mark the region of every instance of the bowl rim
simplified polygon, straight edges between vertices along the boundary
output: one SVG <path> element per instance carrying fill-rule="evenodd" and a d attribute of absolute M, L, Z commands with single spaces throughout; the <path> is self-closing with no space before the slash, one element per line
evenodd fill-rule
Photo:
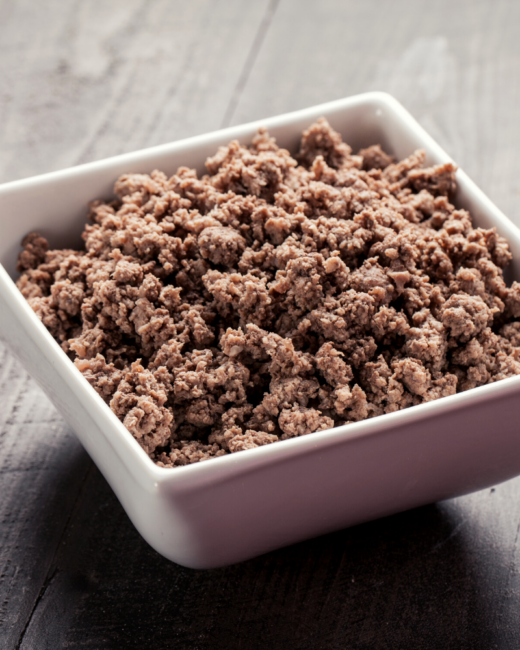
<path fill-rule="evenodd" d="M 219 478 L 227 479 L 237 474 L 368 436 L 384 435 L 386 431 L 426 420 L 440 411 L 444 413 L 466 408 L 473 403 L 492 400 L 496 397 L 518 392 L 520 388 L 520 375 L 398 411 L 267 445 L 210 459 L 211 463 L 203 462 L 170 468 L 161 467 L 155 464 L 132 435 L 72 362 L 33 311 L 4 267 L 0 263 L 0 289 L 7 291 L 12 306 L 17 312 L 27 335 L 36 340 L 40 350 L 57 368 L 80 400 L 93 409 L 110 429 L 100 426 L 107 441 L 141 485 L 149 490 L 158 490 L 166 484 L 186 487 Z M 173 155 L 200 145 L 217 145 L 224 139 L 250 139 L 259 127 L 281 127 L 303 119 L 316 120 L 316 114 L 327 114 L 356 106 L 381 107 L 394 113 L 437 163 L 454 161 L 416 121 L 394 97 L 384 92 L 369 92 L 224 129 L 72 167 L 6 183 L 0 185 L 0 195 L 50 184 L 58 180 L 79 177 L 91 171 L 109 171 L 117 163 L 130 164 L 136 161 L 146 164 L 146 159 L 164 153 Z M 520 231 L 471 180 L 460 167 L 456 173 L 457 183 L 481 203 L 501 229 L 520 241 Z"/>

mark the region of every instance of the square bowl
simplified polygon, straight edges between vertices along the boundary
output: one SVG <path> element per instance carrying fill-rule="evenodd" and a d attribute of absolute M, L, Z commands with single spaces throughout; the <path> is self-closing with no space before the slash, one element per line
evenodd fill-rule
<path fill-rule="evenodd" d="M 89 200 L 111 196 L 114 182 L 122 172 L 151 172 L 155 167 L 172 175 L 181 164 L 203 171 L 205 158 L 234 138 L 248 144 L 259 126 L 266 126 L 281 146 L 295 152 L 302 131 L 323 115 L 355 150 L 377 143 L 400 159 L 423 147 L 430 165 L 451 160 L 395 99 L 385 93 L 368 93 L 253 123 L 0 186 L 0 334 L 62 413 L 113 489 L 139 532 L 161 555 L 191 568 L 210 568 L 237 562 L 279 547 L 399 511 L 477 490 L 520 474 L 520 376 L 382 416 L 183 467 L 166 469 L 156 466 L 58 345 L 14 285 L 16 259 L 23 236 L 34 229 L 47 237 L 52 247 L 79 246 Z M 509 278 L 520 280 L 520 232 L 462 171 L 458 169 L 456 206 L 470 210 L 476 226 L 495 227 L 508 241 L 514 257 Z"/>

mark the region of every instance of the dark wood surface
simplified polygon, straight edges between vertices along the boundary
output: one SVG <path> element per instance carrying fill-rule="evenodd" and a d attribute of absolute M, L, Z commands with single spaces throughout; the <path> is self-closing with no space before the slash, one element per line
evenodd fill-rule
<path fill-rule="evenodd" d="M 49 401 L 4 347 L 0 347 L 0 647 L 36 650 L 65 648 L 316 649 L 515 649 L 520 647 L 520 478 L 466 497 L 430 506 L 313 540 L 228 568 L 203 572 L 185 569 L 163 559 L 141 539 L 95 466 Z M 520 4 L 515 0 L 392 0 L 254 0 L 175 0 L 0 0 L 0 181 L 8 181 L 373 89 L 391 91 L 514 221 L 520 225 L 520 51 Z"/>

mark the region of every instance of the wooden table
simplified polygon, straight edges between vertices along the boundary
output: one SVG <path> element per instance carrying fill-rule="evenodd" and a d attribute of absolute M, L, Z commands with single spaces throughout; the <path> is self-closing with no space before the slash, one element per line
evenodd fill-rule
<path fill-rule="evenodd" d="M 163 559 L 140 538 L 100 473 L 45 396 L 3 346 L 0 356 L 0 647 L 32 650 L 69 648 L 312 649 L 512 649 L 520 647 L 520 478 L 465 498 L 430 506 L 313 540 L 228 568 L 202 572 L 182 568 Z M 394 94 L 513 220 L 520 224 L 520 3 L 516 1 L 336 0 L 228 0 L 80 0 L 68 3 L 57 0 L 0 0 L 0 181 L 9 181 L 370 90 L 385 90 Z"/>

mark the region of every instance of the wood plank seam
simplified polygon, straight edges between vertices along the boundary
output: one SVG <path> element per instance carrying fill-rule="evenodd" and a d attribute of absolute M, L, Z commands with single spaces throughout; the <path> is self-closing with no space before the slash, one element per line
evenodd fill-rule
<path fill-rule="evenodd" d="M 20 637 L 16 645 L 14 650 L 19 650 L 23 641 L 26 632 L 32 619 L 34 613 L 40 601 L 41 601 L 49 587 L 57 575 L 59 571 L 56 565 L 51 574 L 47 576 L 44 581 L 28 618 L 21 633 Z M 61 539 L 60 542 L 61 545 Z"/>
<path fill-rule="evenodd" d="M 46 592 L 59 572 L 59 558 L 61 549 L 66 538 L 83 493 L 86 484 L 93 471 L 94 465 L 92 461 L 79 487 L 74 503 L 69 513 L 61 534 L 54 551 L 53 558 L 51 562 L 46 576 L 23 628 L 14 650 L 19 650 L 37 607 L 42 600 Z"/>
<path fill-rule="evenodd" d="M 279 0 L 270 0 L 251 47 L 225 112 L 220 128 L 224 128 L 230 125 L 240 99 L 263 43 L 279 4 Z"/>

